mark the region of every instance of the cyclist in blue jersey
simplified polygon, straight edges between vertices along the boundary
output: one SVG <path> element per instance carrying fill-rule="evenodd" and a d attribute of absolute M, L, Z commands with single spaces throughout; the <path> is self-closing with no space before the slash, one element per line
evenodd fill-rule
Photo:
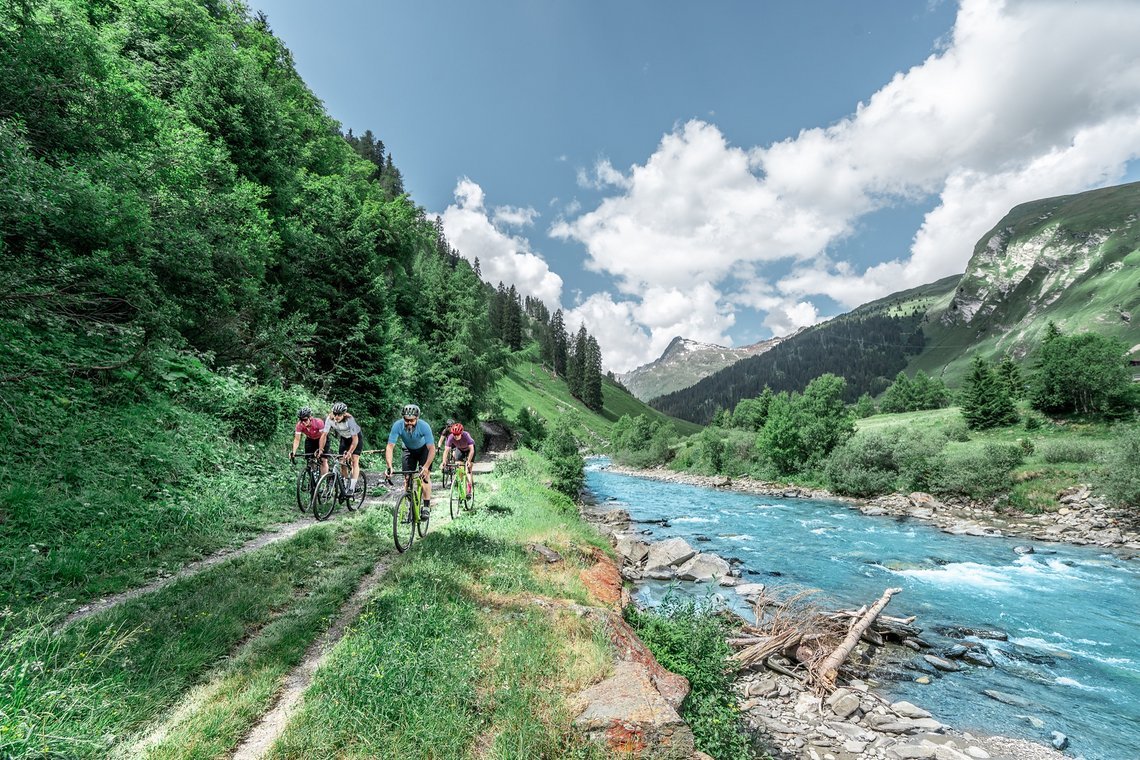
<path fill-rule="evenodd" d="M 392 462 L 395 445 L 398 439 L 405 447 L 402 470 L 419 469 L 423 485 L 423 506 L 422 519 L 427 519 L 430 514 L 431 483 L 430 478 L 431 465 L 436 453 L 435 439 L 429 424 L 420 418 L 420 408 L 414 404 L 406 404 L 402 410 L 402 419 L 394 422 L 390 431 L 385 452 L 387 467 L 387 476 L 391 477 L 393 470 Z"/>

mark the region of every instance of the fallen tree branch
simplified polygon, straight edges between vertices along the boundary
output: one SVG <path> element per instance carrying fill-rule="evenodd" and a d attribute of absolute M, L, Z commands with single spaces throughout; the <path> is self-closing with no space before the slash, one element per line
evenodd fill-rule
<path fill-rule="evenodd" d="M 865 632 L 874 622 L 876 618 L 894 594 L 902 592 L 902 588 L 889 588 L 871 608 L 853 623 L 846 636 L 840 644 L 820 665 L 813 669 L 813 680 L 816 688 L 822 691 L 829 691 L 834 688 L 839 668 L 849 655 Z"/>

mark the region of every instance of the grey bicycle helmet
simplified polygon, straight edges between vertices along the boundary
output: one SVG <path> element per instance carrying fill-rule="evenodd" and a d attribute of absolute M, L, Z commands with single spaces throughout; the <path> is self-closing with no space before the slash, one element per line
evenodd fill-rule
<path fill-rule="evenodd" d="M 448 418 L 445 425 L 446 428 L 449 428 L 455 424 L 456 424 L 456 420 L 452 418 Z"/>
<path fill-rule="evenodd" d="M 330 414 L 342 414 L 346 413 L 348 409 L 347 405 L 343 402 L 336 402 L 332 404 L 330 410 Z"/>
<path fill-rule="evenodd" d="M 308 406 L 304 406 L 299 409 L 297 415 L 299 420 L 303 420 L 312 417 L 312 410 Z"/>
<path fill-rule="evenodd" d="M 402 410 L 402 417 L 420 417 L 420 408 L 415 404 L 406 404 Z"/>

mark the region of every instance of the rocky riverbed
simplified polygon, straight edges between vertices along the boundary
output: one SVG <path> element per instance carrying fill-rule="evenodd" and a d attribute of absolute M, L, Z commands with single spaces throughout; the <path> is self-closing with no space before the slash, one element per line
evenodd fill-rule
<path fill-rule="evenodd" d="M 740 711 L 751 728 L 760 734 L 778 757 L 815 760 L 903 760 L 907 758 L 934 758 L 938 760 L 1033 760 L 1066 757 L 1055 749 L 1025 740 L 999 736 L 979 736 L 949 727 L 920 707 L 905 701 L 890 702 L 872 691 L 868 683 L 855 679 L 824 698 L 811 694 L 799 680 L 766 670 L 741 672 L 735 684 Z M 679 537 L 650 543 L 638 532 L 632 529 L 627 511 L 603 506 L 584 508 L 583 515 L 610 537 L 620 557 L 622 576 L 628 581 L 653 579 L 719 583 L 746 597 L 763 594 L 763 584 L 741 584 L 735 566 L 715 554 L 698 551 Z M 930 654 L 931 668 L 959 669 L 958 664 Z M 1063 750 L 1069 739 L 1059 732 L 1052 735 L 1054 746 Z M 995 692 L 990 698 L 1004 700 L 1018 697 Z"/>
<path fill-rule="evenodd" d="M 1058 493 L 1058 510 L 1040 514 L 995 511 L 994 505 L 958 498 L 942 501 L 927 493 L 891 494 L 865 500 L 837 496 L 823 489 L 812 489 L 743 477 L 707 476 L 678 472 L 664 468 L 636 469 L 610 465 L 613 472 L 666 481 L 783 498 L 807 498 L 836 500 L 869 516 L 909 517 L 929 521 L 947 533 L 977 536 L 1012 536 L 1041 541 L 1100 546 L 1118 551 L 1127 557 L 1140 556 L 1140 520 L 1129 512 L 1111 507 L 1086 485 L 1077 485 Z"/>

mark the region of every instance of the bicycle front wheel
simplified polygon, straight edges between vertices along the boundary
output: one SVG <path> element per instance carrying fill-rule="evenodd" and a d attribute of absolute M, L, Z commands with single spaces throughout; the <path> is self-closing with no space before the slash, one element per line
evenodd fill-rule
<path fill-rule="evenodd" d="M 348 497 L 346 503 L 347 508 L 351 511 L 361 508 L 366 497 L 368 484 L 368 480 L 365 472 L 361 471 L 357 484 L 355 493 Z"/>
<path fill-rule="evenodd" d="M 445 465 L 442 469 L 442 486 L 447 489 L 452 483 L 454 474 L 451 468 Z"/>
<path fill-rule="evenodd" d="M 393 509 L 393 538 L 397 551 L 402 553 L 412 545 L 415 534 L 414 518 L 411 500 L 406 493 L 399 497 Z"/>
<path fill-rule="evenodd" d="M 421 501 L 421 507 L 420 518 L 416 524 L 416 528 L 420 537 L 423 538 L 428 531 L 428 527 L 430 519 L 430 516 L 424 516 Z"/>
<path fill-rule="evenodd" d="M 457 481 L 452 481 L 449 493 L 449 507 L 450 515 L 453 520 L 459 517 L 461 507 L 459 486 Z"/>
<path fill-rule="evenodd" d="M 298 508 L 302 513 L 309 509 L 313 490 L 316 480 L 311 468 L 305 467 L 299 471 L 296 481 L 296 501 Z"/>
<path fill-rule="evenodd" d="M 464 506 L 467 510 L 474 510 L 475 504 L 475 485 L 473 480 L 467 493 L 467 497 Z"/>
<path fill-rule="evenodd" d="M 319 522 L 328 518 L 335 508 L 338 495 L 337 480 L 337 474 L 332 470 L 321 477 L 314 489 L 312 501 L 312 511 L 314 516 Z"/>

